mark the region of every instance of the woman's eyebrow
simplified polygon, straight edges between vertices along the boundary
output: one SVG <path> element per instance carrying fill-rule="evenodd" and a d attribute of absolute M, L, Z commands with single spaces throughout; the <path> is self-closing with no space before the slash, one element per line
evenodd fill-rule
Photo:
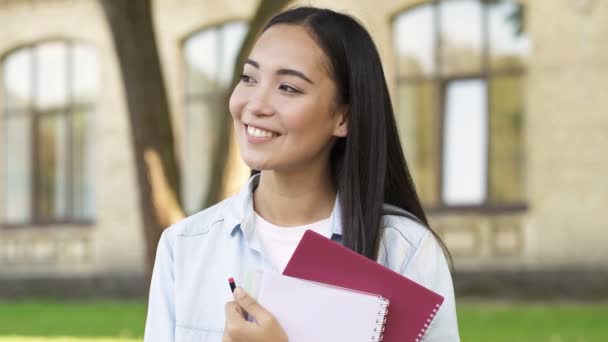
<path fill-rule="evenodd" d="M 302 78 L 302 79 L 311 84 L 315 83 L 303 73 L 299 71 L 292 69 L 287 69 L 283 68 L 276 71 L 276 74 L 281 75 L 290 75 Z M 258 62 L 251 59 L 246 59 L 244 64 L 249 64 L 253 66 L 254 67 L 259 69 L 259 64 Z"/>
<path fill-rule="evenodd" d="M 301 72 L 296 70 L 290 69 L 280 69 L 276 71 L 276 74 L 281 75 L 290 75 L 294 76 L 299 77 L 311 84 L 314 84 L 314 82 Z"/>

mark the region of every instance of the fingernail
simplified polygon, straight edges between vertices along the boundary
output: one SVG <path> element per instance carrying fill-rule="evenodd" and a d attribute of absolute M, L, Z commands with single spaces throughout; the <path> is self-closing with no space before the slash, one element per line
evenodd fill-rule
<path fill-rule="evenodd" d="M 244 291 L 239 287 L 236 287 L 234 294 L 237 299 L 240 299 L 244 297 L 245 295 Z"/>

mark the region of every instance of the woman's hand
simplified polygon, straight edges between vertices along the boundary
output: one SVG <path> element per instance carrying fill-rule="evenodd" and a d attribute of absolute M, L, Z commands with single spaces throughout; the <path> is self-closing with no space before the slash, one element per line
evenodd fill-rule
<path fill-rule="evenodd" d="M 235 300 L 227 303 L 225 307 L 226 315 L 226 324 L 222 341 L 225 342 L 287 342 L 288 338 L 284 331 L 272 314 L 259 305 L 256 301 L 241 288 L 237 287 L 234 292 Z M 250 322 L 245 319 L 244 312 L 248 313 L 255 318 L 255 322 Z"/>

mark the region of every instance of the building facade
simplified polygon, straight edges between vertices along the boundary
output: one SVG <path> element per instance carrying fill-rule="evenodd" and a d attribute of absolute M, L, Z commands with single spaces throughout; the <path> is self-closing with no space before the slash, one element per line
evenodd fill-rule
<path fill-rule="evenodd" d="M 442 235 L 454 258 L 458 289 L 474 291 L 497 279 L 519 279 L 519 284 L 566 282 L 570 273 L 589 280 L 587 288 L 602 288 L 608 281 L 608 219 L 603 213 L 608 207 L 608 98 L 601 93 L 608 82 L 608 2 L 596 0 L 490 0 L 389 0 L 323 0 L 304 3 L 327 7 L 356 16 L 370 31 L 380 51 L 392 95 L 406 156 L 433 227 Z M 144 287 L 145 255 L 126 103 L 112 37 L 100 6 L 95 0 L 0 0 L 0 115 L 0 284 L 0 295 L 70 293 L 77 282 L 82 293 L 141 294 Z M 156 36 L 171 109 L 182 172 L 183 200 L 187 213 L 197 212 L 209 180 L 209 157 L 217 138 L 213 119 L 218 107 L 228 105 L 218 100 L 231 79 L 233 60 L 259 1 L 157 0 L 153 1 Z M 234 190 L 246 180 L 247 169 L 240 163 L 235 170 Z"/>

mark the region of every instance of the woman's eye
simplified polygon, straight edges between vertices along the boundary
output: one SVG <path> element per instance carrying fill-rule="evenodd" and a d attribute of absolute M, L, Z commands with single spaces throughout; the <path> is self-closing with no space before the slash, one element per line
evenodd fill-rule
<path fill-rule="evenodd" d="M 300 93 L 300 91 L 288 85 L 282 85 L 278 88 L 288 93 Z"/>
<path fill-rule="evenodd" d="M 249 83 L 254 82 L 253 78 L 247 75 L 244 74 L 240 75 L 240 77 L 241 81 L 245 83 Z"/>

